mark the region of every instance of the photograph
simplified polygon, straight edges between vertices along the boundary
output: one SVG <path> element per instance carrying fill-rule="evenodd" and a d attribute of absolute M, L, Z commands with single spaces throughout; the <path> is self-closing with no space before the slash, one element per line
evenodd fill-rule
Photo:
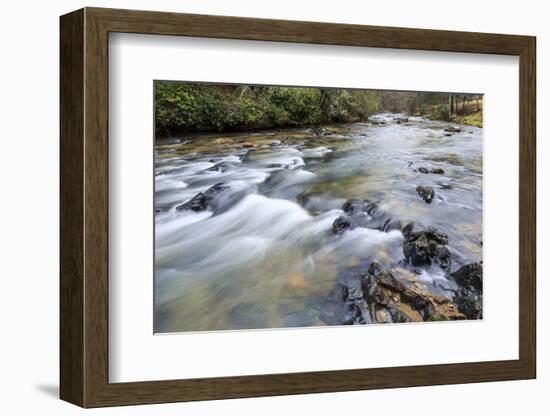
<path fill-rule="evenodd" d="M 154 333 L 216 331 L 475 320 L 483 320 L 483 94 L 472 92 L 437 92 L 209 83 L 166 80 L 154 80 Z"/>

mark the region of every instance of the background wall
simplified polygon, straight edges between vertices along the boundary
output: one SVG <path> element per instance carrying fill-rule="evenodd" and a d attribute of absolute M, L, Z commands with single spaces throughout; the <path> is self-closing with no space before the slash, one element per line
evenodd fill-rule
<path fill-rule="evenodd" d="M 550 100 L 545 64 L 550 52 L 550 34 L 544 2 L 534 0 L 512 1 L 494 1 L 464 0 L 457 2 L 395 0 L 388 2 L 278 0 L 274 1 L 157 0 L 93 1 L 50 0 L 3 2 L 0 18 L 2 60 L 0 66 L 0 135 L 1 139 L 0 164 L 3 201 L 0 205 L 0 274 L 2 281 L 0 304 L 2 339 L 0 343 L 0 382 L 2 394 L 0 405 L 3 414 L 38 414 L 73 415 L 83 411 L 58 400 L 58 134 L 58 42 L 58 16 L 84 6 L 96 6 L 303 20 L 536 35 L 538 39 L 538 196 L 539 228 L 538 232 L 539 358 L 538 380 L 360 392 L 148 406 L 87 411 L 88 414 L 119 415 L 181 415 L 262 414 L 269 415 L 311 413 L 326 415 L 345 412 L 354 413 L 424 415 L 517 414 L 550 407 L 547 396 L 550 385 L 550 365 L 544 351 L 550 331 L 541 329 L 548 316 L 544 303 L 550 299 L 544 277 L 543 245 L 550 231 L 541 214 L 549 205 L 547 192 L 543 194 L 542 184 L 548 177 L 549 170 L 541 165 L 550 162 L 550 146 L 543 141 L 544 103 Z M 404 342 L 403 354 L 408 353 Z"/>

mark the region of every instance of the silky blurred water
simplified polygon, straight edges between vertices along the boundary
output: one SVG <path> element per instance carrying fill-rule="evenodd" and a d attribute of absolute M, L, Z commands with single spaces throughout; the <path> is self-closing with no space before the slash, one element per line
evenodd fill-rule
<path fill-rule="evenodd" d="M 392 268 L 403 258 L 403 236 L 399 230 L 385 232 L 367 228 L 357 228 L 338 235 L 332 233 L 332 222 L 342 214 L 342 204 L 352 198 L 368 199 L 393 218 L 405 223 L 413 221 L 425 226 L 436 226 L 449 235 L 449 245 L 455 266 L 482 260 L 482 129 L 463 125 L 462 132 L 447 136 L 443 129 L 451 123 L 412 118 L 406 123 L 396 124 L 393 113 L 375 116 L 387 124 L 373 125 L 362 123 L 325 126 L 327 135 L 319 137 L 306 128 L 243 134 L 214 134 L 157 141 L 155 149 L 155 332 L 227 330 L 327 325 L 328 297 L 342 271 L 361 262 L 375 261 Z M 198 213 L 175 208 L 221 181 L 229 187 L 216 198 L 213 208 Z M 438 270 L 424 270 L 418 279 L 432 289 L 446 277 Z M 416 195 L 417 185 L 433 186 L 436 198 L 428 205 Z M 422 174 L 418 167 L 443 168 L 444 174 Z"/>

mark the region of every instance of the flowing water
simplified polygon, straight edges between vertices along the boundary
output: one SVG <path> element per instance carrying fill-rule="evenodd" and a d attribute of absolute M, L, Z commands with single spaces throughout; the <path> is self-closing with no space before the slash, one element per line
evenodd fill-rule
<path fill-rule="evenodd" d="M 463 264 L 482 260 L 482 129 L 463 125 L 461 132 L 448 135 L 444 130 L 450 123 L 410 117 L 408 122 L 396 123 L 394 114 L 381 114 L 374 118 L 387 124 L 354 123 L 325 126 L 321 134 L 307 129 L 291 129 L 254 133 L 207 135 L 157 141 L 155 149 L 155 241 L 155 332 L 165 332 L 315 326 L 333 324 L 333 302 L 330 295 L 346 268 L 375 260 L 386 267 L 396 267 L 403 258 L 403 235 L 399 229 L 386 232 L 373 228 L 359 227 L 334 235 L 331 224 L 343 213 L 342 205 L 353 197 L 375 202 L 380 210 L 405 225 L 410 222 L 436 227 L 448 234 L 454 269 Z M 227 186 L 208 209 L 199 212 L 175 209 L 219 182 Z M 418 270 L 418 281 L 431 291 L 445 294 L 452 284 L 438 268 Z M 433 186 L 435 199 L 428 205 L 416 193 L 417 185 Z M 419 167 L 443 169 L 444 174 L 422 173 Z"/>

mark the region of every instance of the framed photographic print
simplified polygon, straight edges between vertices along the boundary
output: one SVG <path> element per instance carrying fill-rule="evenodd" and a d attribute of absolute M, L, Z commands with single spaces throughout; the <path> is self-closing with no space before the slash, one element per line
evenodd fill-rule
<path fill-rule="evenodd" d="M 61 399 L 85 407 L 92 407 L 523 379 L 536 377 L 535 290 L 535 113 L 535 37 L 90 8 L 61 16 Z"/>

